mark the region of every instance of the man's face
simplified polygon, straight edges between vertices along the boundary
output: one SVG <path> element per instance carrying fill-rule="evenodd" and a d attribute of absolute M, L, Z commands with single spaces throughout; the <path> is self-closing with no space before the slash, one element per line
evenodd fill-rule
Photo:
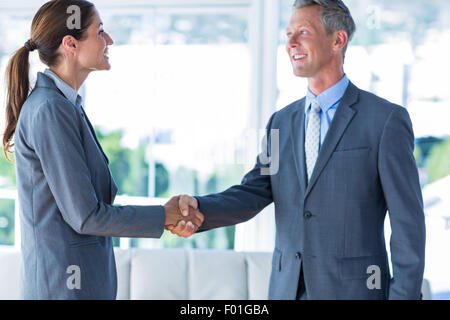
<path fill-rule="evenodd" d="M 334 39 L 333 35 L 327 35 L 321 20 L 322 7 L 316 5 L 297 9 L 296 9 L 292 15 L 290 22 L 287 28 L 287 36 L 288 38 L 286 46 L 293 68 L 294 74 L 300 77 L 313 78 L 319 76 L 331 63 L 334 57 L 333 44 Z"/>

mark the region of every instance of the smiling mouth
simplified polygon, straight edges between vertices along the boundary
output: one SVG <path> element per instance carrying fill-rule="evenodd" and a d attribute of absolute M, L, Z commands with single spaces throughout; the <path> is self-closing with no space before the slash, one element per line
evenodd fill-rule
<path fill-rule="evenodd" d="M 294 54 L 292 57 L 294 61 L 298 61 L 306 58 L 308 56 L 305 54 Z"/>

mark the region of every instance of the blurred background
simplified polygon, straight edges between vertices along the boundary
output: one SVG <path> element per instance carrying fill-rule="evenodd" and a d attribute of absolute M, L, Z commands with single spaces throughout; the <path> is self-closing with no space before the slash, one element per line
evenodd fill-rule
<path fill-rule="evenodd" d="M 240 182 L 243 176 L 254 164 L 264 128 L 271 114 L 305 95 L 307 83 L 304 79 L 294 77 L 285 48 L 285 30 L 291 14 L 293 0 L 101 0 L 93 1 L 100 13 L 105 29 L 116 43 L 110 48 L 111 71 L 92 73 L 80 91 L 85 101 L 85 108 L 110 161 L 111 170 L 120 190 L 115 204 L 163 204 L 170 196 L 182 193 L 197 195 L 218 192 Z M 349 79 L 359 87 L 407 108 L 412 120 L 416 138 L 415 154 L 423 190 L 427 229 L 427 243 L 425 276 L 430 282 L 434 299 L 450 299 L 450 187 L 450 82 L 447 77 L 450 72 L 450 2 L 443 0 L 345 0 L 357 24 L 357 31 L 347 53 L 345 67 Z M 275 229 L 272 205 L 248 223 L 194 235 L 191 239 L 180 239 L 166 232 L 161 239 L 114 239 L 115 245 L 124 248 L 206 248 L 254 251 L 273 251 Z M 33 15 L 45 1 L 31 0 L 0 0 L 0 98 L 1 104 L 0 131 L 4 129 L 5 84 L 4 75 L 9 58 L 28 38 Z M 20 234 L 14 165 L 1 156 L 0 161 L 0 246 L 20 246 Z M 35 82 L 36 72 L 46 69 L 34 51 L 30 56 L 31 78 Z M 389 224 L 387 220 L 385 236 L 389 239 Z"/>

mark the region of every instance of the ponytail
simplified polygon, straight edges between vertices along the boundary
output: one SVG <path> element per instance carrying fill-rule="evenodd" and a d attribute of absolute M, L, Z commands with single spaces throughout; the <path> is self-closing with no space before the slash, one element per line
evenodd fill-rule
<path fill-rule="evenodd" d="M 19 118 L 19 115 L 23 105 L 28 97 L 30 89 L 29 76 L 29 71 L 30 67 L 29 62 L 29 57 L 30 47 L 28 46 L 29 42 L 28 42 L 16 52 L 9 62 L 6 72 L 7 93 L 6 102 L 6 126 L 3 137 L 3 150 L 7 159 L 11 160 L 8 155 L 13 153 L 12 149 L 14 145 L 13 138 Z"/>
<path fill-rule="evenodd" d="M 3 137 L 3 150 L 7 159 L 10 160 L 8 155 L 13 153 L 14 144 L 13 139 L 16 129 L 20 112 L 30 92 L 29 73 L 29 53 L 37 48 L 40 60 L 46 65 L 50 67 L 55 66 L 59 63 L 60 57 L 58 50 L 64 36 L 69 35 L 78 40 L 84 40 L 87 36 L 87 29 L 92 23 L 95 12 L 95 7 L 91 2 L 84 0 L 51 0 L 44 4 L 35 15 L 32 22 L 30 35 L 31 39 L 26 42 L 23 47 L 16 52 L 9 62 L 6 73 L 7 89 L 6 112 L 6 126 Z M 70 29 L 67 26 L 68 7 L 76 5 L 81 12 L 81 27 Z"/>

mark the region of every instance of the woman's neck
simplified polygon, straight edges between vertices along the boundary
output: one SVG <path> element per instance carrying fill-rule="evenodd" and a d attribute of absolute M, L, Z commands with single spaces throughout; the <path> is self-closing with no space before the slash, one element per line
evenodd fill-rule
<path fill-rule="evenodd" d="M 60 78 L 77 92 L 82 85 L 86 79 L 90 72 L 91 71 L 82 71 L 72 66 L 64 64 L 60 64 L 59 66 L 54 67 L 50 67 L 50 70 L 57 74 Z"/>

